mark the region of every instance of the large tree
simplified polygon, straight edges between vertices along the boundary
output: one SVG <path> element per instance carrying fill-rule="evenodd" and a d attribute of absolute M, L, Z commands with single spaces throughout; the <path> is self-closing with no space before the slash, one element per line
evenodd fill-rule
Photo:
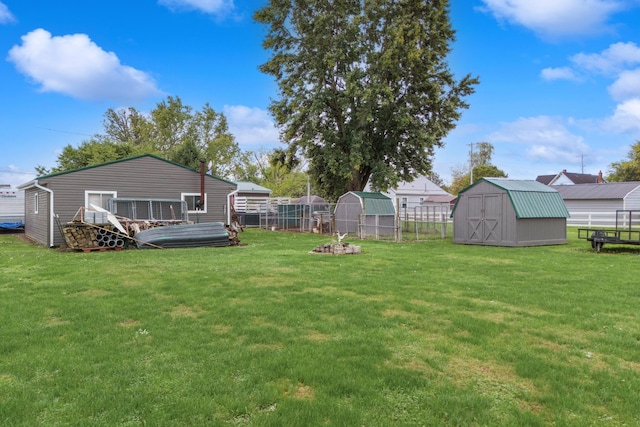
<path fill-rule="evenodd" d="M 347 190 L 362 190 L 370 179 L 374 187 L 384 190 L 403 180 L 410 181 L 419 175 L 430 173 L 434 149 L 443 145 L 443 139 L 454 126 L 466 104 L 464 98 L 473 93 L 478 80 L 468 75 L 457 81 L 445 62 L 455 35 L 449 19 L 449 1 L 443 0 L 269 0 L 266 6 L 255 13 L 255 20 L 268 26 L 263 45 L 273 56 L 259 68 L 274 77 L 279 86 L 279 97 L 271 102 L 270 110 L 281 130 L 281 139 L 309 160 L 308 172 L 324 196 L 334 200 Z"/>
<path fill-rule="evenodd" d="M 640 140 L 639 140 L 631 146 L 627 156 L 628 160 L 624 160 L 612 163 L 609 167 L 609 172 L 606 179 L 610 182 L 617 182 L 640 181 Z"/>

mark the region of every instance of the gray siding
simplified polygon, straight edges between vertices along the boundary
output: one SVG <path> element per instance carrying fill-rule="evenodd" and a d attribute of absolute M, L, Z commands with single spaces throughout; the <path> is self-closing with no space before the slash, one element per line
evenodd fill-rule
<path fill-rule="evenodd" d="M 50 220 L 50 193 L 37 188 L 32 188 L 25 191 L 25 235 L 30 239 L 42 245 L 49 246 Z M 36 194 L 38 194 L 38 214 L 35 213 L 35 207 Z"/>
<path fill-rule="evenodd" d="M 487 182 L 479 182 L 478 184 L 459 194 L 457 204 L 453 213 L 453 242 L 458 243 L 497 246 L 528 246 L 562 244 L 567 243 L 566 230 L 566 218 L 522 218 L 518 219 L 508 192 Z"/>
<path fill-rule="evenodd" d="M 62 224 L 71 221 L 81 207 L 85 205 L 85 191 L 117 192 L 117 196 L 123 198 L 168 199 L 181 199 L 181 193 L 200 193 L 200 176 L 197 172 L 151 156 L 144 156 L 79 170 L 68 173 L 41 178 L 38 183 L 54 191 L 54 211 L 59 217 Z M 190 214 L 190 220 L 198 222 L 208 222 L 217 221 L 226 223 L 226 214 L 227 194 L 236 188 L 234 184 L 209 176 L 205 176 L 205 192 L 207 196 L 207 213 Z M 64 245 L 64 240 L 58 229 L 54 231 L 54 246 Z"/>
<path fill-rule="evenodd" d="M 622 209 L 631 210 L 640 210 L 640 188 L 636 188 L 636 189 L 630 192 L 625 198 L 624 203 L 624 208 Z"/>

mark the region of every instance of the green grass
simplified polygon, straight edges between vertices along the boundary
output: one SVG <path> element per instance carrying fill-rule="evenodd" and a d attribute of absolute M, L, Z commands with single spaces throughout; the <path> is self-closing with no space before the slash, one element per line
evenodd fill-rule
<path fill-rule="evenodd" d="M 308 253 L 317 245 L 331 240 L 320 235 L 248 230 L 241 234 L 242 247 L 71 253 L 35 247 L 12 236 L 0 236 L 0 426 L 252 425 L 256 426 L 521 425 L 638 425 L 640 421 L 640 320 L 638 316 L 640 297 L 640 247 L 606 245 L 598 255 L 571 229 L 569 245 L 523 248 L 453 245 L 450 240 L 403 243 L 346 240 L 362 246 L 362 255 L 334 256 Z"/>

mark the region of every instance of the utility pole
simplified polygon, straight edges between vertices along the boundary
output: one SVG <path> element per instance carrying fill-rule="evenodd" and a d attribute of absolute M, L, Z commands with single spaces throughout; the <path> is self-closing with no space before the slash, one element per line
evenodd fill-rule
<path fill-rule="evenodd" d="M 473 184 L 473 167 L 474 169 L 473 160 L 473 149 L 474 143 L 469 143 L 471 144 L 468 144 L 470 148 L 469 153 L 470 176 L 470 185 Z"/>

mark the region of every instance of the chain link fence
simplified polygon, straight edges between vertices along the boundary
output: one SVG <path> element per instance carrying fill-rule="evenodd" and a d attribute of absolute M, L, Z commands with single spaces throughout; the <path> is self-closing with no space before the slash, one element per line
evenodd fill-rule
<path fill-rule="evenodd" d="M 251 203 L 248 211 L 239 213 L 243 225 L 249 227 L 258 227 L 262 229 L 275 231 L 306 232 L 326 235 L 347 234 L 348 238 L 370 239 L 395 242 L 432 240 L 449 238 L 452 234 L 452 224 L 449 217 L 450 211 L 449 204 L 436 204 L 432 205 L 399 203 L 399 200 L 394 201 L 396 214 L 378 214 L 374 212 L 366 212 L 360 203 L 341 203 L 297 204 L 286 198 L 270 198 Z"/>

